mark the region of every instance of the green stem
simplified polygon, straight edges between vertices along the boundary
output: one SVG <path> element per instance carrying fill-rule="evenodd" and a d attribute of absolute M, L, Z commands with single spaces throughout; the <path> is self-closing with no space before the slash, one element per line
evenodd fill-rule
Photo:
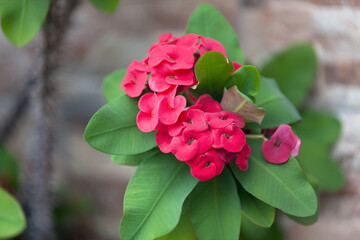
<path fill-rule="evenodd" d="M 246 136 L 245 134 L 246 138 L 253 139 L 261 139 L 265 141 L 268 140 L 263 134 L 246 134 Z"/>

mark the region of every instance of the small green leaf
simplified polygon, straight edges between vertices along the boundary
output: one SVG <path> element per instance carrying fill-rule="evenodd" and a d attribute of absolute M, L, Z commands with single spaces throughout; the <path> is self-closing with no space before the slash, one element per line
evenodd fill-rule
<path fill-rule="evenodd" d="M 243 64 L 244 60 L 243 53 L 239 45 L 238 37 L 236 33 L 232 27 L 226 19 L 217 9 L 210 5 L 206 4 L 202 4 L 196 8 L 190 17 L 187 24 L 186 29 L 186 33 L 193 33 L 214 39 L 222 43 L 226 50 L 229 60 L 237 62 Z"/>
<path fill-rule="evenodd" d="M 211 95 L 215 100 L 220 101 L 222 97 L 225 86 L 231 75 L 234 70 L 233 65 L 224 57 L 222 53 L 213 51 L 215 52 L 207 52 L 199 59 L 195 65 L 195 72 L 197 79 L 199 82 L 195 91 L 193 91 L 193 95 L 197 97 L 207 93 Z"/>
<path fill-rule="evenodd" d="M 185 199 L 197 184 L 198 180 L 191 176 L 189 167 L 184 163 L 179 161 L 171 154 L 165 154 L 161 153 L 154 156 L 150 159 L 141 163 L 134 174 L 127 187 L 124 199 L 124 216 L 121 223 L 120 230 L 122 240 L 135 240 L 152 239 L 164 236 L 173 230 L 179 221 L 182 210 L 182 206 Z"/>
<path fill-rule="evenodd" d="M 139 130 L 136 124 L 136 117 L 138 110 L 137 101 L 124 95 L 116 99 L 105 105 L 92 117 L 87 126 L 85 131 L 84 138 L 90 146 L 102 152 L 115 155 L 138 154 L 149 150 L 157 145 L 155 139 L 155 132 L 144 133 Z"/>
<path fill-rule="evenodd" d="M 251 221 L 255 224 L 261 227 L 269 228 L 273 224 L 275 216 L 275 209 L 269 205 L 265 203 L 254 197 L 248 193 L 241 187 L 238 188 L 242 209 L 242 213 Z"/>
<path fill-rule="evenodd" d="M 124 90 L 120 88 L 121 83 L 125 75 L 127 70 L 125 69 L 119 69 L 106 76 L 103 82 L 103 92 L 106 100 L 109 102 L 125 94 Z"/>
<path fill-rule="evenodd" d="M 154 148 L 144 153 L 143 153 L 132 155 L 112 155 L 111 157 L 112 161 L 116 163 L 121 165 L 136 166 L 140 164 L 142 162 L 152 157 L 156 154 L 160 153 L 159 148 Z"/>
<path fill-rule="evenodd" d="M 14 190 L 17 188 L 18 184 L 18 177 L 19 167 L 13 155 L 6 149 L 0 144 L 0 185 L 4 186 L 8 186 L 10 190 Z M 1 182 L 4 181 L 6 182 Z"/>
<path fill-rule="evenodd" d="M 49 7 L 51 0 L 0 0 L 0 7 L 1 23 L 3 31 L 5 35 L 11 43 L 18 47 L 20 47 L 26 44 L 32 40 L 42 26 L 46 17 Z"/>
<path fill-rule="evenodd" d="M 221 101 L 221 105 L 223 109 L 224 110 L 234 112 L 239 114 L 244 118 L 246 122 L 255 122 L 259 124 L 262 122 L 265 116 L 265 110 L 257 107 L 253 104 L 251 100 L 241 93 L 237 88 L 237 86 L 234 86 L 224 91 L 224 95 Z"/>
<path fill-rule="evenodd" d="M 89 0 L 96 8 L 102 11 L 107 13 L 111 13 L 115 11 L 120 0 Z"/>
<path fill-rule="evenodd" d="M 236 85 L 239 91 L 249 97 L 253 97 L 258 93 L 260 86 L 260 75 L 256 67 L 248 65 L 245 65 L 239 69 L 234 73 L 232 75 L 226 86 L 227 89 L 231 88 L 231 87 Z"/>
<path fill-rule="evenodd" d="M 186 215 L 182 215 L 178 224 L 174 230 L 170 233 L 163 237 L 156 239 L 159 240 L 197 240 L 197 237 L 194 229 L 191 222 L 190 218 L 188 214 L 184 214 Z"/>
<path fill-rule="evenodd" d="M 236 177 L 245 190 L 260 200 L 274 207 L 278 208 L 284 212 L 292 215 L 302 217 L 311 216 L 315 214 L 317 207 L 317 197 L 311 185 L 307 180 L 299 163 L 292 156 L 286 164 L 277 165 L 269 163 L 263 158 L 262 147 L 262 141 L 247 139 L 248 144 L 250 145 L 252 154 L 249 158 L 249 167 L 245 172 L 241 171 L 237 165 L 232 162 L 231 167 L 233 172 Z"/>
<path fill-rule="evenodd" d="M 281 90 L 288 99 L 297 107 L 301 106 L 308 95 L 309 91 L 315 80 L 317 68 L 317 62 L 315 50 L 311 44 L 307 43 L 300 43 L 292 46 L 278 53 L 263 66 L 262 73 L 265 77 L 274 78 L 278 83 Z"/>
<path fill-rule="evenodd" d="M 330 151 L 332 146 L 340 134 L 341 129 L 340 122 L 331 114 L 321 111 L 307 110 L 302 113 L 303 117 L 303 121 L 295 124 L 292 127 L 295 133 L 298 135 L 302 142 L 299 154 L 298 159 L 308 177 L 314 180 L 318 189 L 324 191 L 330 192 L 339 190 L 345 185 L 345 180 L 341 169 L 331 156 Z"/>
<path fill-rule="evenodd" d="M 25 229 L 26 225 L 25 217 L 19 204 L 15 199 L 4 190 L 0 188 L 0 238 L 7 238 L 14 237 L 19 234 Z"/>
<path fill-rule="evenodd" d="M 293 123 L 297 121 L 301 120 L 301 116 L 296 109 L 291 103 L 282 93 L 278 87 L 277 83 L 272 79 L 268 79 L 261 76 L 261 82 L 259 91 L 256 97 L 256 104 L 257 106 L 265 109 L 266 113 L 265 117 L 261 124 L 262 128 L 273 128 L 278 126 L 281 124 L 286 124 Z"/>
<path fill-rule="evenodd" d="M 189 211 L 192 222 L 199 239 L 204 240 L 211 240 L 215 239 L 228 240 L 235 240 L 239 239 L 241 219 L 241 210 L 239 197 L 237 193 L 237 189 L 236 184 L 228 168 L 224 168 L 224 170 L 220 175 L 209 181 L 199 183 L 190 196 L 190 202 Z"/>

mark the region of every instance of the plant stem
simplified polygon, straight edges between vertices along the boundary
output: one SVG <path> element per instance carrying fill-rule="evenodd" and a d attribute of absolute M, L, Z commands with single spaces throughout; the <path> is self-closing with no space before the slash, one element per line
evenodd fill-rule
<path fill-rule="evenodd" d="M 237 113 L 244 107 L 247 102 L 247 100 L 244 100 L 235 110 L 234 112 Z"/>
<path fill-rule="evenodd" d="M 265 141 L 268 140 L 263 134 L 246 134 L 246 136 L 245 134 L 246 138 L 253 139 L 261 139 Z"/>
<path fill-rule="evenodd" d="M 27 170 L 22 188 L 25 213 L 26 213 L 28 226 L 24 234 L 24 239 L 29 240 L 53 240 L 56 238 L 54 232 L 54 225 L 52 215 L 52 201 L 51 190 L 52 166 L 54 143 L 54 132 L 56 109 L 56 93 L 55 74 L 59 64 L 60 49 L 67 29 L 68 29 L 72 13 L 78 4 L 80 0 L 53 0 L 43 27 L 43 44 L 40 76 L 36 82 L 35 91 L 33 95 L 32 104 L 35 123 L 31 152 L 27 161 Z"/>

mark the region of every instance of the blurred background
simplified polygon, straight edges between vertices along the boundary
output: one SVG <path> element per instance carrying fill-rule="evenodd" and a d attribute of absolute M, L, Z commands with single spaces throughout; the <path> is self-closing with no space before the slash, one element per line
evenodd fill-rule
<path fill-rule="evenodd" d="M 188 17 L 197 5 L 204 2 L 212 4 L 222 12 L 234 27 L 237 32 L 247 61 L 259 66 L 273 53 L 293 43 L 308 41 L 314 44 L 319 61 L 317 80 L 308 104 L 332 111 L 340 118 L 342 125 L 342 133 L 333 153 L 343 168 L 346 175 L 346 186 L 340 193 L 322 195 L 320 219 L 315 225 L 305 227 L 283 218 L 281 225 L 285 232 L 285 239 L 295 240 L 306 239 L 356 239 L 360 231 L 360 0 L 181 0 L 122 0 L 114 14 L 99 13 L 88 1 L 83 1 L 74 14 L 71 26 L 61 51 L 62 55 L 61 65 L 56 76 L 58 92 L 57 100 L 60 108 L 56 119 L 56 143 L 53 182 L 56 206 L 55 212 L 61 239 L 75 239 L 108 240 L 119 239 L 119 225 L 122 215 L 122 202 L 126 184 L 136 168 L 117 165 L 111 161 L 109 156 L 92 149 L 83 139 L 83 133 L 88 120 L 105 102 L 101 87 L 104 76 L 117 69 L 126 67 L 134 59 L 140 60 L 146 56 L 146 51 L 161 33 L 170 32 L 177 36 L 183 35 Z M 7 41 L 0 32 L 0 124 L 13 106 L 13 102 L 27 75 L 32 72 L 41 42 L 41 33 L 29 44 L 22 48 L 16 48 Z M 23 163 L 28 156 L 30 146 L 32 121 L 28 113 L 20 122 L 15 132 L 8 141 L 8 147 L 19 161 L 21 169 L 27 171 Z"/>

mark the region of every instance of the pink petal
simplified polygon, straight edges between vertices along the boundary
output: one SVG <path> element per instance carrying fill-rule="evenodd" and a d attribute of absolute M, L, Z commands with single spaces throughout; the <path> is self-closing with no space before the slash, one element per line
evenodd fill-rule
<path fill-rule="evenodd" d="M 227 126 L 229 127 L 224 128 L 222 132 L 222 134 L 220 138 L 223 146 L 227 151 L 232 152 L 239 152 L 244 146 L 246 142 L 246 138 L 244 133 L 243 132 L 240 128 L 233 126 L 235 127 L 229 128 L 232 126 Z"/>
<path fill-rule="evenodd" d="M 160 92 L 157 94 L 160 102 L 163 98 L 167 98 L 169 103 L 169 106 L 173 108 L 174 108 L 175 104 L 175 97 L 177 92 L 178 86 L 176 85 L 171 85 L 170 88 L 169 88 L 163 92 Z"/>
<path fill-rule="evenodd" d="M 251 149 L 249 145 L 247 144 L 245 144 L 245 145 L 241 151 L 236 159 L 236 163 L 242 171 L 246 171 L 248 167 L 248 159 L 251 154 Z"/>
<path fill-rule="evenodd" d="M 179 38 L 175 45 L 184 47 L 189 50 L 193 54 L 199 50 L 200 45 L 199 40 L 199 36 L 195 34 L 191 33 L 186 35 L 185 35 Z"/>
<path fill-rule="evenodd" d="M 236 157 L 236 153 L 233 153 L 226 150 L 222 148 L 218 149 L 217 148 L 217 152 L 221 160 L 226 164 L 228 164 Z"/>
<path fill-rule="evenodd" d="M 169 135 L 174 137 L 180 135 L 185 128 L 185 126 L 183 124 L 184 121 L 186 121 L 186 113 L 183 111 L 180 115 L 177 122 L 168 126 L 169 131 Z"/>
<path fill-rule="evenodd" d="M 179 136 L 173 138 L 170 144 L 171 150 L 171 151 L 179 161 L 187 161 L 193 158 L 194 158 L 198 151 L 199 146 L 198 142 L 193 139 L 189 138 L 184 138 L 183 136 Z"/>
<path fill-rule="evenodd" d="M 220 174 L 223 170 L 225 163 L 220 159 L 218 155 L 214 149 L 211 150 L 203 154 L 199 155 L 194 159 L 196 159 L 192 164 L 189 160 L 187 163 L 189 164 L 190 163 L 192 175 L 202 181 L 206 181 L 209 180 L 215 176 Z"/>
<path fill-rule="evenodd" d="M 120 88 L 124 88 L 125 93 L 129 96 L 132 97 L 138 97 L 142 92 L 145 86 L 147 79 L 147 73 L 134 70 L 128 69 L 126 74 L 120 86 Z"/>
<path fill-rule="evenodd" d="M 168 99 L 164 98 L 159 103 L 159 120 L 163 123 L 167 125 L 170 125 L 176 123 L 179 117 L 179 116 L 186 106 L 186 100 L 184 96 L 180 95 L 179 95 L 175 97 L 174 104 L 174 108 L 170 107 Z"/>
<path fill-rule="evenodd" d="M 214 163 L 210 163 L 204 162 L 202 163 L 197 165 L 193 167 L 191 167 L 191 174 L 196 178 L 201 181 L 207 181 L 211 179 L 216 176 L 216 166 Z"/>
<path fill-rule="evenodd" d="M 190 69 L 185 69 L 183 70 L 177 70 L 173 72 L 168 74 L 165 79 L 167 83 L 177 85 L 191 86 L 193 83 L 193 77 L 194 75 L 192 70 Z"/>
<path fill-rule="evenodd" d="M 146 113 L 139 111 L 139 112 L 136 119 L 138 128 L 143 132 L 149 132 L 153 131 L 156 127 L 158 122 L 157 114 L 152 116 L 151 114 Z"/>
<path fill-rule="evenodd" d="M 227 59 L 226 51 L 225 49 L 221 43 L 213 39 L 201 36 L 201 38 L 200 36 L 201 44 L 199 50 L 200 56 L 201 56 L 205 53 L 211 51 L 216 51 L 221 52 Z"/>
<path fill-rule="evenodd" d="M 190 131 L 187 129 L 186 128 L 183 132 L 182 136 L 186 139 L 194 138 L 198 143 L 199 144 L 198 153 L 203 153 L 209 150 L 211 147 L 213 143 L 213 137 L 210 131 L 206 131 L 198 133 L 199 132 L 194 132 Z"/>
<path fill-rule="evenodd" d="M 191 131 L 196 132 L 202 132 L 208 129 L 208 127 L 207 123 L 205 119 L 204 112 L 200 110 L 196 109 L 187 109 L 189 110 L 185 111 L 185 118 L 183 124 L 185 127 Z"/>
<path fill-rule="evenodd" d="M 300 150 L 301 142 L 300 138 L 296 136 L 297 140 L 296 145 L 291 151 L 291 155 L 294 157 L 298 156 Z"/>
<path fill-rule="evenodd" d="M 221 112 L 217 112 L 215 113 L 205 113 L 205 117 L 209 125 L 213 128 L 224 128 L 234 122 L 233 121 L 232 119 L 227 119 L 222 117 Z"/>
<path fill-rule="evenodd" d="M 275 164 L 280 164 L 285 162 L 289 159 L 291 151 L 289 147 L 285 144 L 281 144 L 278 146 L 276 146 L 276 141 L 272 139 L 269 140 L 265 141 L 264 140 L 262 147 L 264 158 L 269 162 Z"/>
<path fill-rule="evenodd" d="M 217 101 L 213 100 L 211 96 L 209 94 L 205 94 L 201 96 L 200 96 L 196 103 L 202 105 L 202 107 L 201 109 L 205 112 L 217 112 L 222 111 L 221 105 Z"/>
<path fill-rule="evenodd" d="M 194 57 L 192 53 L 188 50 L 182 47 L 173 45 L 164 45 L 156 48 L 150 52 L 149 57 L 149 64 L 152 68 L 158 65 L 162 62 L 165 62 L 170 64 L 173 70 L 184 69 L 190 69 L 193 67 L 194 61 Z"/>
<path fill-rule="evenodd" d="M 238 69 L 242 67 L 242 65 L 241 64 L 236 62 L 232 62 L 232 63 L 234 67 L 234 72 L 238 70 Z"/>
<path fill-rule="evenodd" d="M 170 143 L 171 143 L 172 138 L 169 134 L 168 131 L 168 127 L 165 125 L 159 129 L 156 134 L 155 139 L 161 151 L 165 153 L 170 153 L 171 151 Z"/>
<path fill-rule="evenodd" d="M 156 95 L 157 94 L 151 93 L 146 93 L 139 99 L 138 106 L 140 110 L 141 111 L 145 113 L 152 114 L 154 114 L 154 108 L 155 110 L 157 105 L 158 99 Z"/>
<path fill-rule="evenodd" d="M 297 138 L 296 137 L 293 133 L 290 126 L 285 124 L 281 124 L 277 129 L 271 138 L 272 139 L 276 139 L 280 141 L 282 145 L 283 144 L 286 144 L 291 149 L 295 148 L 297 142 Z"/>

